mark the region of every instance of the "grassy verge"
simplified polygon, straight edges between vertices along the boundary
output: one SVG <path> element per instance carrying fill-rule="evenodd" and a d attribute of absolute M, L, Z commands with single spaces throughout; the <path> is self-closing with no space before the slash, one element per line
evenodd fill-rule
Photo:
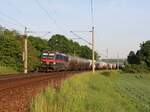
<path fill-rule="evenodd" d="M 9 67 L 6 67 L 0 66 L 0 75 L 12 74 L 16 74 L 17 72 L 17 71 Z"/>
<path fill-rule="evenodd" d="M 150 74 L 137 75 L 133 74 L 125 74 L 117 72 L 97 72 L 93 75 L 90 73 L 86 73 L 82 75 L 73 77 L 65 81 L 64 82 L 60 88 L 58 92 L 58 89 L 57 91 L 49 87 L 48 89 L 40 94 L 34 98 L 31 104 L 30 108 L 30 112 L 149 112 L 150 110 Z"/>

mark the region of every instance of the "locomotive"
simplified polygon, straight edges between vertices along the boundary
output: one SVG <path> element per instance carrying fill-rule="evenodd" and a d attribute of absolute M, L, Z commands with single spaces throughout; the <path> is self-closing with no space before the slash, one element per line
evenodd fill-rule
<path fill-rule="evenodd" d="M 58 52 L 54 52 L 47 50 L 46 50 L 41 53 L 41 57 L 40 62 L 41 60 L 41 66 L 39 67 L 39 71 L 42 72 L 58 71 L 62 71 L 75 70 L 87 70 L 91 69 L 91 60 L 89 60 L 81 58 L 74 56 L 72 56 Z"/>

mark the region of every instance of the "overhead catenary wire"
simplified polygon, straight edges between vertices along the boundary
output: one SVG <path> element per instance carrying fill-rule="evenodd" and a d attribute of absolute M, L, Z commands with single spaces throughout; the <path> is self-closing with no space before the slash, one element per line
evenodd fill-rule
<path fill-rule="evenodd" d="M 4 19 L 0 17 L 0 20 L 7 24 L 7 26 L 10 26 L 10 25 L 15 26 L 21 26 L 9 20 Z M 9 22 L 9 25 L 8 24 Z M 2 24 L 1 23 L 1 25 L 2 25 Z"/>
<path fill-rule="evenodd" d="M 32 34 L 44 34 L 40 36 L 42 38 L 52 33 L 49 31 L 27 31 L 27 33 Z"/>
<path fill-rule="evenodd" d="M 49 13 L 41 4 L 39 1 L 40 0 L 35 0 L 36 3 L 40 8 L 41 9 L 43 10 L 50 20 L 52 20 L 55 24 L 56 22 L 56 21 Z"/>
<path fill-rule="evenodd" d="M 55 18 L 52 17 L 46 9 L 46 8 L 43 7 L 39 1 L 40 0 L 35 0 L 36 4 L 38 5 L 41 10 L 44 10 L 42 11 L 46 14 L 50 21 L 53 21 L 55 25 L 56 25 L 58 29 L 62 31 L 63 33 L 68 34 L 62 29 L 64 28 L 60 28 L 62 27 L 57 23 Z"/>
<path fill-rule="evenodd" d="M 7 18 L 8 19 L 16 23 L 22 27 L 27 27 L 19 21 L 14 18 L 11 17 L 7 15 L 1 11 L 0 10 L 0 15 Z"/>
<path fill-rule="evenodd" d="M 91 43 L 82 37 L 72 31 L 69 32 L 71 33 L 75 36 L 79 38 L 76 39 L 80 39 L 84 41 L 90 45 L 92 45 L 92 43 Z"/>
<path fill-rule="evenodd" d="M 11 23 L 14 25 L 19 26 L 23 28 L 26 28 L 31 31 L 31 29 L 26 25 L 25 25 L 21 22 L 10 16 L 9 16 L 1 11 L 0 10 L 0 15 L 8 19 L 10 24 Z"/>
<path fill-rule="evenodd" d="M 28 27 L 28 25 L 23 24 L 23 23 L 17 20 L 14 18 L 5 14 L 5 13 L 2 12 L 2 11 L 0 11 L 0 15 L 8 19 L 9 21 L 6 22 L 8 22 L 13 25 L 19 26 L 25 28 L 26 27 L 27 28 L 27 33 L 31 32 L 30 33 L 32 32 L 33 33 L 37 34 L 37 31 L 35 32 L 35 31 L 31 30 L 31 28 Z M 21 10 L 16 7 L 10 0 L 8 0 L 8 4 L 10 4 L 13 5 L 13 7 L 19 12 L 21 12 Z M 48 33 L 49 31 L 47 31 Z M 5 20 L 6 21 L 6 20 Z M 38 31 L 39 32 L 39 31 Z"/>
<path fill-rule="evenodd" d="M 17 7 L 16 6 L 11 0 L 6 0 L 9 6 L 10 6 L 14 9 L 19 13 L 22 13 L 22 11 Z"/>

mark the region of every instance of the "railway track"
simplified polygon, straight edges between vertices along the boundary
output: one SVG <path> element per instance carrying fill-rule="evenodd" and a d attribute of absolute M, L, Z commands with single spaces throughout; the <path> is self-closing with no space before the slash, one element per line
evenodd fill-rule
<path fill-rule="evenodd" d="M 17 75 L 0 77 L 0 112 L 27 112 L 27 109 L 28 105 L 32 98 L 33 97 L 48 86 L 50 84 L 52 84 L 52 86 L 57 87 L 60 83 L 63 80 L 75 74 L 79 73 L 80 72 L 76 72 L 70 71 L 72 72 L 63 72 L 45 73 L 36 73 L 30 74 L 32 73 L 25 75 Z"/>

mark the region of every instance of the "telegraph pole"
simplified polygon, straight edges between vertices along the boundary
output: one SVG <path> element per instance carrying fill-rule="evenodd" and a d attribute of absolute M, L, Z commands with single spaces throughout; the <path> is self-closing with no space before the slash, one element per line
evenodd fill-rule
<path fill-rule="evenodd" d="M 109 69 L 109 65 L 108 67 L 109 63 L 109 59 L 108 52 L 108 47 L 106 51 L 107 57 L 107 69 Z"/>
<path fill-rule="evenodd" d="M 90 32 L 92 35 L 92 43 L 89 42 L 81 37 L 75 33 L 73 32 L 84 32 L 82 31 L 70 31 L 72 34 L 78 37 L 80 37 L 75 39 L 80 39 L 92 46 L 92 53 L 91 51 L 92 55 L 92 71 L 94 74 L 95 70 L 95 45 L 94 32 L 94 26 L 93 26 L 91 31 L 83 31 L 86 32 Z"/>
<path fill-rule="evenodd" d="M 23 53 L 23 57 L 24 69 L 24 73 L 27 74 L 28 73 L 27 64 L 27 50 L 28 52 L 27 47 L 27 28 L 25 26 L 24 34 L 23 39 L 24 37 L 24 44 Z"/>
<path fill-rule="evenodd" d="M 90 31 L 70 31 L 71 33 L 80 38 L 77 39 L 81 39 L 86 42 L 90 45 L 92 45 L 92 71 L 94 74 L 95 70 L 95 43 L 94 30 L 95 30 L 94 25 L 94 15 L 93 11 L 94 13 L 93 8 L 93 0 L 89 0 L 91 1 L 91 19 L 92 23 L 91 21 L 92 30 Z M 73 32 L 88 32 L 92 33 L 92 43 L 91 43 L 79 36 L 75 33 Z"/>
<path fill-rule="evenodd" d="M 94 40 L 95 42 L 94 32 L 95 28 L 94 30 L 94 17 L 93 4 L 93 0 L 91 0 L 91 19 L 92 33 L 92 71 L 94 74 L 95 70 L 95 53 L 94 55 L 95 48 L 94 50 L 95 46 L 95 44 Z"/>
<path fill-rule="evenodd" d="M 119 53 L 117 53 L 117 68 L 119 71 Z"/>
<path fill-rule="evenodd" d="M 94 36 L 94 25 L 92 28 L 92 71 L 94 74 L 95 70 L 95 55 L 94 53 L 95 49 L 94 51 L 95 46 L 95 42 L 93 41 L 95 41 Z"/>

